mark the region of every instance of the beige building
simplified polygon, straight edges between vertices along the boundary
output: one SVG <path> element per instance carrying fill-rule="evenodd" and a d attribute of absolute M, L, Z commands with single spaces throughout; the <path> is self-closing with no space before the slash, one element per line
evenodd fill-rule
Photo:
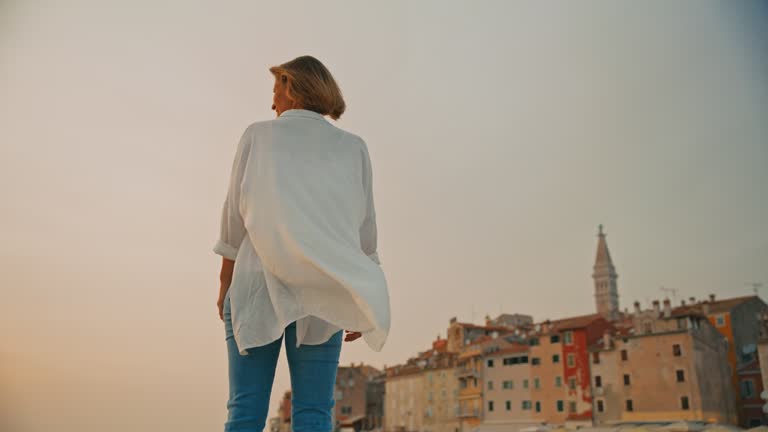
<path fill-rule="evenodd" d="M 384 402 L 384 419 L 383 432 L 458 432 L 460 428 L 457 413 L 459 408 L 458 401 L 459 392 L 455 369 L 457 363 L 458 353 L 447 351 L 447 340 L 439 337 L 432 343 L 432 349 L 422 352 L 417 356 L 410 359 L 403 365 L 399 365 L 386 369 L 386 376 Z"/>
<path fill-rule="evenodd" d="M 484 409 L 482 423 L 484 427 L 490 426 L 503 425 L 506 430 L 518 430 L 536 424 L 532 393 L 534 385 L 531 378 L 530 350 L 528 345 L 521 340 L 517 340 L 513 337 L 501 337 L 485 343 L 483 378 L 485 382 L 485 388 L 483 392 Z"/>
<path fill-rule="evenodd" d="M 435 350 L 424 357 L 427 361 L 426 369 L 423 373 L 425 402 L 424 425 L 424 432 L 458 432 L 459 424 L 457 415 L 458 407 L 458 381 L 454 374 L 457 357 L 457 353 L 442 352 Z"/>
<path fill-rule="evenodd" d="M 415 361 L 387 369 L 387 376 L 385 386 L 384 411 L 384 432 L 423 432 L 423 427 L 425 394 L 424 393 L 424 380 L 422 376 L 422 367 Z"/>
<path fill-rule="evenodd" d="M 731 385 L 726 342 L 704 315 L 694 313 L 674 314 L 667 299 L 662 309 L 656 301 L 652 310 L 642 312 L 636 302 L 632 323 L 620 334 L 604 337 L 591 351 L 591 375 L 595 423 L 600 424 L 621 421 L 700 420 L 734 424 L 737 420 L 734 396 Z"/>

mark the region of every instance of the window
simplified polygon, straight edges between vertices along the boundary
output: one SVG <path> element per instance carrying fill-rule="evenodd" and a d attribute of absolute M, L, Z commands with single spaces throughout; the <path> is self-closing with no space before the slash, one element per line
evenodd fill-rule
<path fill-rule="evenodd" d="M 624 374 L 623 377 L 624 384 L 625 386 L 629 386 L 631 384 L 630 379 L 630 375 L 628 374 Z"/>
<path fill-rule="evenodd" d="M 604 401 L 602 400 L 597 400 L 597 411 L 601 413 L 604 412 Z"/>
<path fill-rule="evenodd" d="M 689 400 L 687 396 L 682 396 L 680 400 L 681 402 L 681 409 L 684 410 L 688 410 L 689 408 Z"/>
<path fill-rule="evenodd" d="M 563 412 L 564 410 L 564 403 L 562 400 L 558 400 L 556 403 L 557 411 L 559 412 Z"/>
<path fill-rule="evenodd" d="M 576 378 L 574 377 L 570 377 L 568 380 L 569 384 L 569 388 L 572 390 L 576 390 L 576 383 L 577 385 Z"/>
<path fill-rule="evenodd" d="M 529 345 L 533 346 L 537 346 L 540 345 L 540 342 L 538 338 L 533 338 L 529 340 Z"/>
<path fill-rule="evenodd" d="M 685 377 L 684 370 L 677 370 L 676 373 L 676 378 L 677 382 L 685 382 Z"/>
<path fill-rule="evenodd" d="M 535 377 L 534 380 L 534 388 L 536 389 L 540 389 L 540 379 L 537 377 Z"/>
<path fill-rule="evenodd" d="M 432 401 L 433 399 L 433 394 L 430 390 L 430 392 L 428 392 L 428 401 Z"/>
<path fill-rule="evenodd" d="M 489 380 L 487 383 L 488 389 L 489 390 L 493 390 L 493 381 Z"/>
<path fill-rule="evenodd" d="M 524 389 L 528 389 L 529 385 L 529 381 L 528 379 L 524 379 L 523 382 L 523 387 Z"/>
<path fill-rule="evenodd" d="M 625 405 L 626 411 L 631 412 L 633 411 L 633 402 L 630 398 L 625 401 Z"/>
<path fill-rule="evenodd" d="M 680 330 L 686 329 L 687 327 L 687 319 L 685 318 L 678 318 L 677 321 L 677 328 Z"/>
<path fill-rule="evenodd" d="M 567 345 L 571 345 L 573 342 L 573 335 L 572 331 L 568 331 L 564 332 L 564 343 Z"/>
<path fill-rule="evenodd" d="M 538 413 L 542 412 L 541 411 L 541 405 L 540 401 L 536 401 L 535 404 L 535 411 Z"/>
<path fill-rule="evenodd" d="M 623 361 L 627 361 L 628 359 L 628 355 L 627 350 L 621 350 L 621 360 Z"/>
<path fill-rule="evenodd" d="M 562 378 L 560 376 L 556 376 L 555 379 L 555 387 L 562 387 Z"/>
<path fill-rule="evenodd" d="M 502 386 L 503 389 L 512 389 L 513 387 L 513 381 L 511 380 L 504 380 Z"/>
<path fill-rule="evenodd" d="M 569 413 L 574 414 L 577 412 L 577 403 L 574 401 L 569 401 Z"/>
<path fill-rule="evenodd" d="M 528 362 L 528 356 L 521 356 L 520 359 L 520 363 L 525 364 L 529 363 Z"/>
<path fill-rule="evenodd" d="M 602 387 L 602 381 L 601 376 L 597 375 L 599 376 L 595 376 L 595 387 L 600 388 L 598 387 Z"/>
<path fill-rule="evenodd" d="M 505 403 L 506 410 L 509 411 L 511 410 L 511 401 L 507 400 Z"/>
<path fill-rule="evenodd" d="M 741 381 L 741 394 L 743 398 L 750 399 L 755 397 L 755 385 L 753 379 L 745 379 Z"/>
<path fill-rule="evenodd" d="M 593 355 L 593 364 L 599 364 L 600 362 L 600 357 L 599 352 L 594 352 Z"/>
<path fill-rule="evenodd" d="M 494 410 L 494 401 L 489 401 L 488 404 L 488 411 L 491 412 Z"/>
<path fill-rule="evenodd" d="M 560 338 L 559 335 L 554 335 L 550 336 L 550 343 L 553 344 L 558 343 L 560 342 Z"/>
<path fill-rule="evenodd" d="M 557 354 L 556 354 L 552 356 L 552 362 L 555 364 L 560 362 L 560 356 Z"/>
<path fill-rule="evenodd" d="M 341 414 L 351 414 L 352 412 L 352 407 L 350 406 L 342 406 L 341 409 Z"/>
<path fill-rule="evenodd" d="M 682 353 L 681 352 L 681 346 L 678 344 L 674 344 L 673 347 L 673 355 L 676 357 L 680 357 Z"/>
<path fill-rule="evenodd" d="M 644 333 L 649 334 L 653 333 L 652 332 L 652 323 L 650 322 L 645 322 L 643 326 L 644 326 Z"/>
<path fill-rule="evenodd" d="M 717 315 L 715 320 L 716 322 L 716 327 L 721 327 L 725 326 L 725 316 L 722 314 L 718 315 Z"/>
<path fill-rule="evenodd" d="M 540 358 L 538 357 L 532 357 L 531 360 L 531 364 L 534 365 L 540 365 L 541 363 Z"/>
<path fill-rule="evenodd" d="M 575 367 L 575 355 L 571 353 L 570 352 L 567 356 L 567 363 L 568 367 Z"/>
<path fill-rule="evenodd" d="M 532 406 L 531 401 L 529 400 L 523 400 L 522 403 L 522 409 L 525 410 L 531 410 Z"/>
<path fill-rule="evenodd" d="M 494 360 L 492 359 L 488 359 L 487 362 L 487 367 L 494 367 Z"/>

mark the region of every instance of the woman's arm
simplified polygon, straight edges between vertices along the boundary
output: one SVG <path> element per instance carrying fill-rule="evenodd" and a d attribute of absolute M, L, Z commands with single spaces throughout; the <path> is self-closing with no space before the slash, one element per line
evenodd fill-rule
<path fill-rule="evenodd" d="M 377 249 L 377 231 L 376 214 L 373 193 L 373 176 L 370 158 L 366 145 L 363 142 L 363 189 L 365 193 L 366 207 L 366 216 L 360 228 L 361 249 L 369 258 L 377 264 L 381 264 Z"/>
<path fill-rule="evenodd" d="M 234 265 L 235 261 L 222 257 L 222 264 L 220 274 L 220 285 L 219 294 L 217 302 L 217 305 L 219 312 L 220 319 L 224 320 L 223 319 L 223 305 L 225 297 L 231 283 L 233 274 Z"/>
<path fill-rule="evenodd" d="M 226 198 L 223 204 L 221 216 L 220 233 L 219 239 L 213 249 L 215 253 L 222 256 L 222 264 L 219 277 L 220 281 L 219 296 L 217 302 L 220 316 L 223 320 L 223 311 L 222 307 L 224 298 L 233 278 L 234 263 L 240 246 L 246 234 L 244 223 L 239 211 L 241 185 L 250 150 L 250 128 L 247 128 L 240 139 L 233 162 Z"/>

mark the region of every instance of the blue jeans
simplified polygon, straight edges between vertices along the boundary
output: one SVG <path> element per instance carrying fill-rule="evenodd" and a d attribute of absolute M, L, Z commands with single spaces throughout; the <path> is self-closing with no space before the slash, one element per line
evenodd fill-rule
<path fill-rule="evenodd" d="M 296 349 L 296 322 L 289 324 L 279 339 L 267 345 L 247 349 L 247 355 L 240 355 L 234 339 L 231 321 L 231 310 L 228 292 L 223 307 L 229 369 L 229 381 L 228 418 L 225 424 L 225 432 L 263 432 L 268 416 L 270 398 L 277 362 L 283 339 L 285 340 L 292 389 L 291 406 L 291 421 L 292 431 L 328 432 L 333 431 L 332 414 L 335 404 L 334 394 L 336 377 L 342 343 L 343 331 L 336 332 L 326 343 L 318 345 L 302 345 Z"/>

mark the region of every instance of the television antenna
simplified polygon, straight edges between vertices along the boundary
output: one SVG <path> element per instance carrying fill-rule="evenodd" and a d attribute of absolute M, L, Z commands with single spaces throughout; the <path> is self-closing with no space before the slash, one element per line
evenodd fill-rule
<path fill-rule="evenodd" d="M 676 303 L 677 299 L 676 297 L 678 290 L 674 288 L 670 288 L 664 287 L 663 286 L 659 289 L 667 295 L 672 294 L 672 298 Z"/>
<path fill-rule="evenodd" d="M 759 290 L 765 285 L 761 282 L 749 282 L 744 285 L 751 286 L 755 295 L 759 295 Z"/>

